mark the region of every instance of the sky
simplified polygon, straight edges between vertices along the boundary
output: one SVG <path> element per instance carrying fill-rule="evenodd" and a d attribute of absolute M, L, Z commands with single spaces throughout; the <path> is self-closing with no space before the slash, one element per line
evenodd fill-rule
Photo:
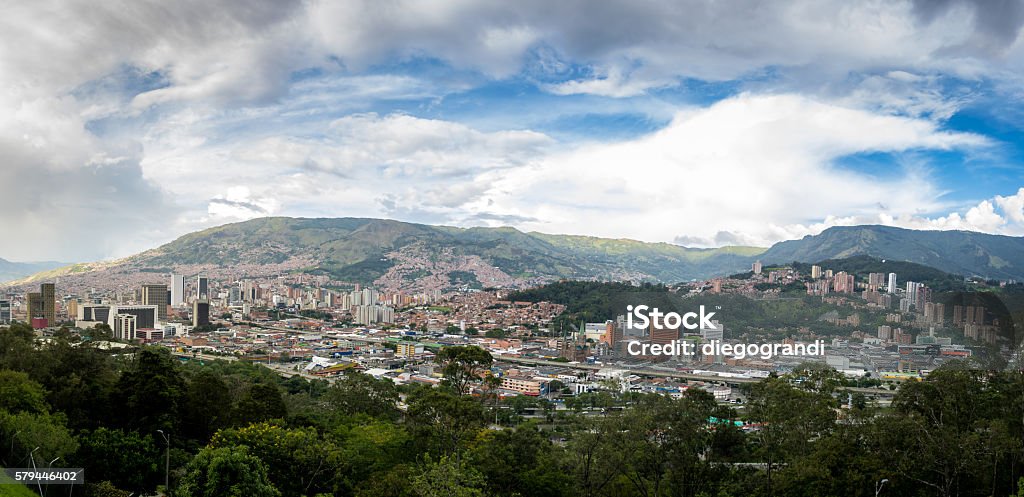
<path fill-rule="evenodd" d="M 592 235 L 704 247 L 769 244 L 810 235 L 836 225 L 881 224 L 918 229 L 957 229 L 1024 236 L 1024 4 L 1019 1 L 843 1 L 575 0 L 551 1 L 318 0 L 41 1 L 8 3 L 0 20 L 0 195 L 6 236 L 0 237 L 0 257 L 12 260 L 89 261 L 127 256 L 199 229 L 264 216 L 373 217 L 458 226 L 512 226 L 525 231 Z"/>

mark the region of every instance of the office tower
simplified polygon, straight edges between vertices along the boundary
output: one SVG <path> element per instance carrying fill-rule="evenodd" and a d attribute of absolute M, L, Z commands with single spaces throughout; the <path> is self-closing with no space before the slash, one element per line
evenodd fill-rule
<path fill-rule="evenodd" d="M 209 292 L 209 286 L 208 277 L 201 275 L 197 277 L 197 300 L 202 301 L 208 301 L 210 297 Z"/>
<path fill-rule="evenodd" d="M 171 293 L 170 302 L 172 306 L 181 306 L 184 302 L 184 275 L 178 275 L 172 274 L 171 279 L 171 286 L 170 291 Z"/>
<path fill-rule="evenodd" d="M 135 324 L 136 330 L 155 329 L 157 325 L 158 313 L 158 306 L 152 305 L 114 305 L 108 307 L 105 315 L 107 324 L 113 329 L 118 315 L 131 315 L 135 317 Z M 98 317 L 103 314 L 94 309 L 94 317 Z"/>
<path fill-rule="evenodd" d="M 44 316 L 43 303 L 43 298 L 41 292 L 30 292 L 26 294 L 26 303 L 27 307 L 26 314 L 26 319 L 31 326 L 36 329 L 48 326 Z"/>
<path fill-rule="evenodd" d="M 210 306 L 208 302 L 196 300 L 193 305 L 193 326 L 202 326 L 210 324 Z"/>
<path fill-rule="evenodd" d="M 896 273 L 889 273 L 888 278 L 887 291 L 890 293 L 896 293 Z"/>
<path fill-rule="evenodd" d="M 822 275 L 822 269 L 821 267 L 817 265 L 813 265 L 811 268 L 811 275 L 812 279 L 817 279 L 821 277 Z"/>
<path fill-rule="evenodd" d="M 114 318 L 114 326 L 112 326 L 113 336 L 114 338 L 122 340 L 133 340 L 137 338 L 138 332 L 138 319 L 136 315 L 132 314 L 117 314 Z"/>
<path fill-rule="evenodd" d="M 0 324 L 10 324 L 12 317 L 12 310 L 11 301 L 3 298 L 0 302 Z"/>
<path fill-rule="evenodd" d="M 142 304 L 157 306 L 158 314 L 158 318 L 161 323 L 167 321 L 168 292 L 167 285 L 159 284 L 142 285 Z"/>
<path fill-rule="evenodd" d="M 47 326 L 53 326 L 57 325 L 55 307 L 56 300 L 55 289 L 55 285 L 52 283 L 42 283 L 40 289 L 42 301 L 42 317 L 47 320 Z"/>
<path fill-rule="evenodd" d="M 755 274 L 761 274 L 762 270 L 762 264 L 760 260 L 756 260 L 752 265 L 752 272 Z"/>

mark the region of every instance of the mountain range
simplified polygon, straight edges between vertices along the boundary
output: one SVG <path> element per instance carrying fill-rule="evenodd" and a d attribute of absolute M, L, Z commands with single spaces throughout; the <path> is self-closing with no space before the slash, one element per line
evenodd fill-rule
<path fill-rule="evenodd" d="M 918 263 L 956 274 L 1002 279 L 1024 279 L 1024 238 L 955 231 L 920 231 L 880 226 L 832 227 L 817 235 L 781 242 L 767 248 L 733 246 L 710 249 L 689 248 L 666 243 L 648 243 L 632 240 L 524 232 L 511 228 L 459 228 L 363 218 L 293 218 L 273 217 L 225 225 L 185 235 L 158 248 L 116 261 L 73 265 L 41 273 L 13 284 L 22 284 L 45 279 L 107 276 L 120 274 L 222 272 L 252 276 L 298 272 L 327 275 L 334 280 L 376 285 L 383 288 L 523 286 L 561 279 L 678 282 L 746 271 L 756 259 L 768 264 L 821 261 L 863 255 Z"/>
<path fill-rule="evenodd" d="M 45 262 L 12 262 L 0 257 L 0 282 L 8 281 L 32 275 L 39 272 L 61 267 L 69 265 L 65 262 L 43 261 Z"/>

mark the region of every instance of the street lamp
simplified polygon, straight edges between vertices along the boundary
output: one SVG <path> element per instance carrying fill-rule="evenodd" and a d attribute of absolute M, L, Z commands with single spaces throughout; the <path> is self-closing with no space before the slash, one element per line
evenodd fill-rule
<path fill-rule="evenodd" d="M 29 454 L 33 469 L 33 473 L 37 471 L 37 468 L 34 459 L 34 452 L 40 449 L 38 445 L 36 448 L 32 450 Z M 38 475 L 33 475 L 37 477 L 37 486 L 40 495 L 43 495 L 41 484 L 41 480 L 38 479 Z"/>
<path fill-rule="evenodd" d="M 156 430 L 164 439 L 166 444 L 165 475 L 165 489 L 164 493 L 169 495 L 169 457 L 170 439 L 170 435 L 165 433 L 163 430 Z"/>
<path fill-rule="evenodd" d="M 883 479 L 876 483 L 875 496 L 876 497 L 878 497 L 882 488 L 889 480 L 887 479 Z"/>

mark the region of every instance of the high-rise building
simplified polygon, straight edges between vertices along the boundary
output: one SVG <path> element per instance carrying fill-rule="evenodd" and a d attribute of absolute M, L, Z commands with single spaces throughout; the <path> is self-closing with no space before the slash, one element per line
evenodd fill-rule
<path fill-rule="evenodd" d="M 761 274 L 763 265 L 759 259 L 752 264 L 752 272 L 755 274 Z"/>
<path fill-rule="evenodd" d="M 911 281 L 906 282 L 906 298 L 911 302 L 909 303 L 916 306 L 918 302 L 918 294 L 920 289 L 924 286 L 922 283 Z"/>
<path fill-rule="evenodd" d="M 10 324 L 12 317 L 12 310 L 11 301 L 6 299 L 0 299 L 0 324 Z"/>
<path fill-rule="evenodd" d="M 122 340 L 133 340 L 137 338 L 138 332 L 137 324 L 138 320 L 137 316 L 133 314 L 118 314 L 114 316 L 114 325 L 112 328 L 114 338 Z"/>
<path fill-rule="evenodd" d="M 47 321 L 47 326 L 54 326 L 57 324 L 56 317 L 56 311 L 55 306 L 56 302 L 55 287 L 54 283 L 42 283 L 40 289 L 42 301 L 42 310 L 43 316 Z"/>
<path fill-rule="evenodd" d="M 812 265 L 811 270 L 811 275 L 812 279 L 817 279 L 821 277 L 822 275 L 822 270 L 821 266 L 816 265 Z"/>
<path fill-rule="evenodd" d="M 42 294 L 39 292 L 28 292 L 25 297 L 26 307 L 26 320 L 31 323 L 36 319 L 44 319 L 43 314 L 43 303 Z"/>
<path fill-rule="evenodd" d="M 662 327 L 656 326 L 652 323 L 649 329 L 649 333 L 650 343 L 654 344 L 667 345 L 671 344 L 681 337 L 680 328 L 676 328 Z"/>
<path fill-rule="evenodd" d="M 29 292 L 26 296 L 27 311 L 26 316 L 27 321 L 35 328 L 41 328 L 56 325 L 55 298 L 55 288 L 53 283 L 43 283 L 40 288 L 40 292 Z"/>
<path fill-rule="evenodd" d="M 66 310 L 67 316 L 69 320 L 74 320 L 78 313 L 78 307 L 79 303 L 77 299 L 71 297 L 66 303 Z"/>
<path fill-rule="evenodd" d="M 208 301 L 210 297 L 209 292 L 209 282 L 207 277 L 203 275 L 199 275 L 197 278 L 197 285 L 196 289 L 197 293 L 197 300 L 209 302 Z"/>
<path fill-rule="evenodd" d="M 834 275 L 833 289 L 837 293 L 853 293 L 855 290 L 855 280 L 854 276 L 845 272 L 839 272 Z"/>
<path fill-rule="evenodd" d="M 869 273 L 868 278 L 868 285 L 870 289 L 874 290 L 878 290 L 884 287 L 886 283 L 885 279 L 886 275 L 883 273 Z"/>
<path fill-rule="evenodd" d="M 158 318 L 160 322 L 165 322 L 167 319 L 168 295 L 167 285 L 159 284 L 148 284 L 142 286 L 142 304 L 157 306 Z"/>
<path fill-rule="evenodd" d="M 208 302 L 198 300 L 193 303 L 193 317 L 192 315 L 193 326 L 202 326 L 210 324 L 210 306 Z"/>
<path fill-rule="evenodd" d="M 172 306 L 179 306 L 183 304 L 185 295 L 184 292 L 185 289 L 184 284 L 184 275 L 180 275 L 172 274 L 171 279 L 171 285 L 170 289 L 171 295 L 170 302 Z"/>

